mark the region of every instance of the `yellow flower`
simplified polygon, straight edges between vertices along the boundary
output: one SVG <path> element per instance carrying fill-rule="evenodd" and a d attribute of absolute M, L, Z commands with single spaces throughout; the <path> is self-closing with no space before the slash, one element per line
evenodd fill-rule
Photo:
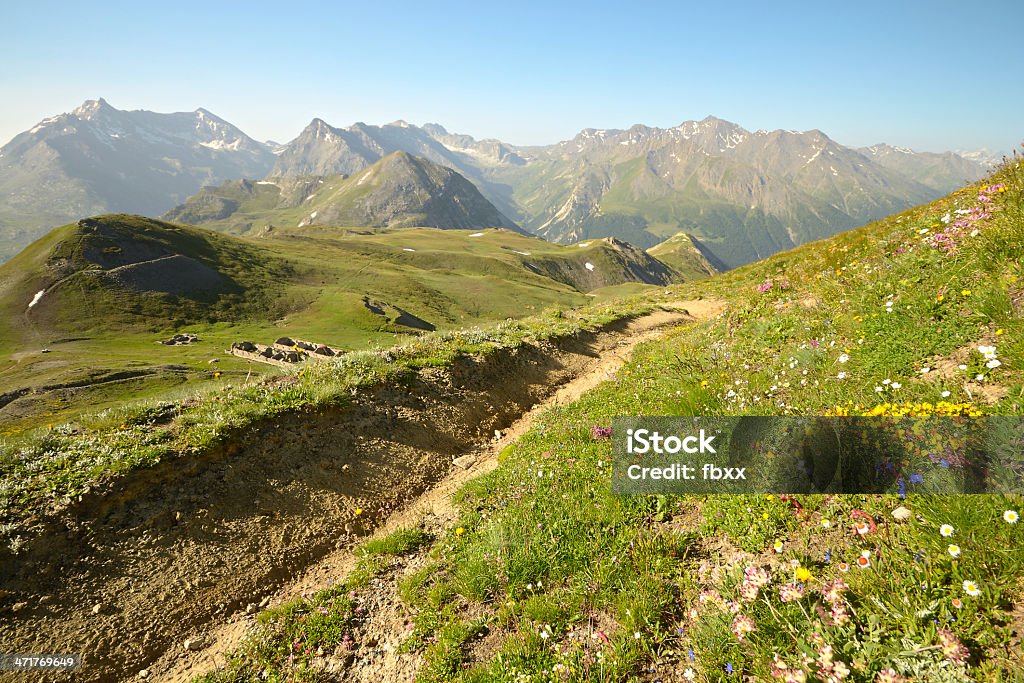
<path fill-rule="evenodd" d="M 355 512 L 356 516 L 359 516 L 363 514 L 363 508 L 359 507 L 361 508 L 357 508 Z"/>
<path fill-rule="evenodd" d="M 997 330 L 995 334 L 998 336 L 1000 336 L 1004 334 L 1004 330 L 1000 328 L 1000 329 Z"/>
<path fill-rule="evenodd" d="M 811 579 L 812 575 L 810 571 L 806 568 L 801 566 L 796 569 L 796 578 L 798 581 L 805 582 Z"/>
<path fill-rule="evenodd" d="M 968 289 L 964 289 L 962 290 L 961 291 L 961 295 L 966 297 L 971 296 L 972 292 Z"/>
<path fill-rule="evenodd" d="M 455 530 L 456 536 L 460 536 L 464 534 L 465 530 L 463 527 L 459 527 Z"/>

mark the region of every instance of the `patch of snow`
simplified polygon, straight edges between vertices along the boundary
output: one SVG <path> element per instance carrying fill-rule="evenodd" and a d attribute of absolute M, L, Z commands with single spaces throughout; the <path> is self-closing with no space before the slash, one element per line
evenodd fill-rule
<path fill-rule="evenodd" d="M 287 151 L 287 147 L 282 147 L 271 152 L 275 155 L 281 155 Z"/>
<path fill-rule="evenodd" d="M 591 243 L 587 242 L 585 243 L 580 243 L 576 246 L 581 247 L 589 247 Z"/>
<path fill-rule="evenodd" d="M 304 200 L 302 201 L 308 201 L 315 197 L 316 195 L 316 193 L 314 193 L 310 195 Z"/>
<path fill-rule="evenodd" d="M 833 167 L 835 166 L 830 166 L 830 169 L 833 175 L 834 176 L 838 176 L 839 174 L 835 168 Z"/>
<path fill-rule="evenodd" d="M 511 250 L 515 253 L 526 256 L 530 255 L 530 253 L 528 252 L 521 251 L 515 250 Z"/>
<path fill-rule="evenodd" d="M 279 185 L 275 182 L 271 181 L 262 180 L 260 181 L 256 181 L 255 185 L 272 185 L 276 186 Z"/>
<path fill-rule="evenodd" d="M 595 270 L 595 266 L 591 263 L 590 262 L 586 262 L 585 264 L 585 268 L 590 271 L 594 271 Z"/>
<path fill-rule="evenodd" d="M 484 235 L 484 233 L 482 232 L 478 232 L 476 233 L 470 234 L 469 237 L 480 237 Z"/>
<path fill-rule="evenodd" d="M 403 251 L 408 252 L 415 252 L 415 249 L 411 248 L 403 248 Z"/>
<path fill-rule="evenodd" d="M 199 144 L 210 149 L 219 150 L 225 150 L 238 151 L 242 141 L 240 137 L 230 143 L 220 139 L 207 142 L 200 142 Z"/>
<path fill-rule="evenodd" d="M 316 217 L 318 212 L 317 211 L 313 211 L 310 215 L 310 220 L 317 218 Z"/>
<path fill-rule="evenodd" d="M 34 296 L 30 303 L 28 305 L 29 310 L 36 305 L 41 299 L 45 293 L 45 289 L 37 292 Z"/>

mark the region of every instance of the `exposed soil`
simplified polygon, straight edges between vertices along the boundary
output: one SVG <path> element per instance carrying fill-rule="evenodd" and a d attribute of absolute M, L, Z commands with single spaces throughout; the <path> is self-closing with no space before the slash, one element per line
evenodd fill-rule
<path fill-rule="evenodd" d="M 480 359 L 464 358 L 448 369 L 424 371 L 410 386 L 381 388 L 361 394 L 347 409 L 289 416 L 261 425 L 230 445 L 196 458 L 177 460 L 125 477 L 114 490 L 88 498 L 50 523 L 45 535 L 0 568 L 0 652 L 82 653 L 84 666 L 72 675 L 75 681 L 140 680 L 183 681 L 223 663 L 227 652 L 238 643 L 257 608 L 327 585 L 353 567 L 351 547 L 371 531 L 419 522 L 443 526 L 454 518 L 450 497 L 467 480 L 494 467 L 499 450 L 527 430 L 536 411 L 550 403 L 571 401 L 616 371 L 636 344 L 687 318 L 713 315 L 722 308 L 716 301 L 680 302 L 676 311 L 659 311 L 626 323 L 548 343 L 527 344 Z M 416 567 L 412 557 L 378 580 L 368 598 L 367 645 L 349 665 L 334 674 L 342 680 L 408 680 L 416 669 L 416 656 L 394 654 L 408 618 L 394 593 L 395 577 Z"/>

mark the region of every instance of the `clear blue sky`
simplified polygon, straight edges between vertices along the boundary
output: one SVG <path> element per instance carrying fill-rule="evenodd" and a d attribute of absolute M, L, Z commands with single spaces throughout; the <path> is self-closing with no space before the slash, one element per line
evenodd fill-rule
<path fill-rule="evenodd" d="M 339 127 L 358 121 L 382 123 L 401 118 L 417 124 L 439 122 L 454 131 L 521 144 L 549 143 L 570 137 L 583 127 L 624 128 L 636 122 L 665 127 L 712 114 L 750 128 L 821 129 L 843 144 L 862 145 L 882 141 L 927 150 L 990 148 L 1008 152 L 1024 141 L 1024 52 L 1019 35 L 1024 19 L 1022 0 L 899 2 L 678 2 L 639 4 L 589 2 L 489 3 L 401 2 L 317 3 L 185 1 L 126 3 L 4 1 L 0 11 L 0 142 L 50 115 L 71 110 L 84 100 L 103 96 L 117 108 L 180 111 L 205 107 L 260 139 L 290 140 L 316 115 Z"/>

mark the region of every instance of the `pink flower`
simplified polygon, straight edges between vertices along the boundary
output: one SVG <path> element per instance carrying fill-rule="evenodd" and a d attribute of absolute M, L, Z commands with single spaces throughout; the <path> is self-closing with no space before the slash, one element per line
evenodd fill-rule
<path fill-rule="evenodd" d="M 784 603 L 793 602 L 798 600 L 805 596 L 805 589 L 802 585 L 795 583 L 789 583 L 783 585 L 780 590 L 780 600 Z"/>
<path fill-rule="evenodd" d="M 734 620 L 732 626 L 732 630 L 738 640 L 744 640 L 747 635 L 755 630 L 756 630 L 756 624 L 753 619 L 745 615 L 737 615 Z"/>

